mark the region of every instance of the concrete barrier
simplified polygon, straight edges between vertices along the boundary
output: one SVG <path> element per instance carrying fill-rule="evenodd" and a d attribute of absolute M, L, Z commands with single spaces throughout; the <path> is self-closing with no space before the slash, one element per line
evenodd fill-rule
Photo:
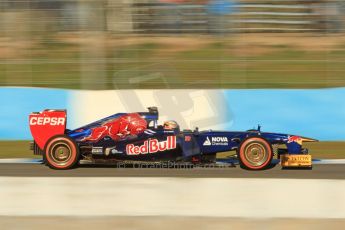
<path fill-rule="evenodd" d="M 289 179 L 248 179 L 220 178 L 124 178 L 109 177 L 96 179 L 87 177 L 77 178 L 42 178 L 0 177 L 0 216 L 135 216 L 158 216 L 211 217 L 269 218 L 345 218 L 345 180 L 323 180 L 307 179 L 303 180 Z"/>

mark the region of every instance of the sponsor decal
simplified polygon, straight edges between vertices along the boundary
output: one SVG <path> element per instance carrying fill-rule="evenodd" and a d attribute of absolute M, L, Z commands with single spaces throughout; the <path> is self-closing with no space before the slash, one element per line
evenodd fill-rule
<path fill-rule="evenodd" d="M 60 125 L 64 125 L 65 123 L 66 118 L 60 117 L 31 117 L 30 120 L 30 125 L 50 125 L 55 126 Z"/>
<path fill-rule="evenodd" d="M 122 152 L 117 150 L 115 145 L 114 147 L 112 147 L 106 148 L 104 152 L 106 156 L 109 156 L 111 154 L 122 154 Z"/>
<path fill-rule="evenodd" d="M 191 136 L 185 136 L 185 140 L 186 142 L 190 142 L 191 140 Z"/>
<path fill-rule="evenodd" d="M 295 155 L 285 154 L 281 156 L 281 165 L 284 167 L 294 166 L 297 167 L 310 167 L 312 164 L 312 160 L 311 155 L 304 155 L 306 154 L 300 155 Z"/>
<path fill-rule="evenodd" d="M 103 154 L 103 147 L 92 147 L 92 154 Z"/>
<path fill-rule="evenodd" d="M 203 144 L 205 146 L 212 146 L 210 145 L 217 146 L 222 145 L 227 146 L 228 144 L 228 138 L 226 137 L 211 137 L 211 140 L 207 135 L 206 139 Z"/>
<path fill-rule="evenodd" d="M 288 136 L 288 143 L 290 143 L 294 142 L 300 144 L 298 145 L 302 145 L 303 140 L 302 139 L 300 136 Z"/>
<path fill-rule="evenodd" d="M 111 150 L 111 153 L 114 154 L 119 154 L 123 152 L 119 151 L 115 148 Z"/>
<path fill-rule="evenodd" d="M 156 139 L 150 139 L 144 142 L 144 144 L 140 146 L 137 146 L 133 144 L 130 144 L 126 145 L 126 151 L 127 155 L 137 155 L 142 154 L 155 153 L 173 149 L 177 148 L 176 147 L 176 136 L 168 136 L 166 141 L 159 141 Z"/>
<path fill-rule="evenodd" d="M 154 135 L 156 132 L 152 130 L 148 129 L 147 129 L 143 132 L 146 134 L 150 135 Z"/>
<path fill-rule="evenodd" d="M 210 141 L 209 137 L 206 137 L 206 139 L 203 144 L 205 146 L 210 146 L 211 145 L 211 141 Z"/>

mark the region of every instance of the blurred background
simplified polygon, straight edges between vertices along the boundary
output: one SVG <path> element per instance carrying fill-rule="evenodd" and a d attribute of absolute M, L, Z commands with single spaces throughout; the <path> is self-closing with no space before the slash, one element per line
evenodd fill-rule
<path fill-rule="evenodd" d="M 187 0 L 0 0 L 0 86 L 26 86 L 83 89 L 194 88 L 312 88 L 345 86 L 344 74 L 345 40 L 344 36 L 345 2 L 340 0 Z"/>
<path fill-rule="evenodd" d="M 49 108 L 68 108 L 68 125 L 80 125 L 115 112 L 144 111 L 145 107 L 155 105 L 171 119 L 179 119 L 181 127 L 192 128 L 200 124 L 200 130 L 217 123 L 227 130 L 246 130 L 261 124 L 264 131 L 286 132 L 318 138 L 320 142 L 305 145 L 315 159 L 344 159 L 345 139 L 345 88 L 335 89 L 333 87 L 345 87 L 345 0 L 0 0 L 0 158 L 30 158 L 35 157 L 29 149 L 30 134 L 28 124 L 28 113 Z M 206 179 L 136 178 L 147 174 L 134 170 L 135 178 L 121 178 L 121 169 L 113 169 L 106 179 L 86 178 L 95 171 L 102 172 L 107 168 L 92 169 L 81 178 L 75 176 L 79 169 L 64 172 L 74 178 L 50 178 L 43 165 L 37 165 L 37 178 L 31 177 L 35 165 L 4 166 L 1 162 L 0 185 L 0 215 L 1 229 L 42 229 L 45 223 L 51 229 L 96 229 L 107 229 L 111 226 L 119 226 L 123 229 L 193 228 L 208 229 L 228 229 L 231 225 L 243 229 L 325 229 L 343 229 L 345 212 L 344 180 L 332 180 L 343 178 L 343 167 L 318 168 L 306 171 L 283 171 L 279 177 L 280 171 L 240 172 L 244 177 L 273 176 L 277 179 L 212 178 Z M 190 171 L 190 177 L 218 177 L 218 172 L 204 171 Z M 150 172 L 150 177 L 171 176 L 169 169 Z M 51 171 L 52 176 L 62 177 L 61 172 Z M 173 217 L 179 211 L 187 216 Z M 311 180 L 294 180 L 303 176 Z M 217 157 L 227 157 L 228 152 Z M 186 89 L 182 90 L 163 90 L 159 89 Z M 182 124 L 182 118 L 188 119 Z"/>
<path fill-rule="evenodd" d="M 221 123 L 226 121 L 232 123 L 222 129 L 247 129 L 259 123 L 268 131 L 289 132 L 318 138 L 323 141 L 344 141 L 343 125 L 345 114 L 342 89 L 336 91 L 329 88 L 345 86 L 345 39 L 344 35 L 345 21 L 345 2 L 339 0 L 48 0 L 0 0 L 0 87 L 41 87 L 57 89 L 48 91 L 25 89 L 1 88 L 0 97 L 5 98 L 0 105 L 0 110 L 8 112 L 0 114 L 0 139 L 9 141 L 1 141 L 2 157 L 20 156 L 24 157 L 31 156 L 27 149 L 27 141 L 16 142 L 15 146 L 12 140 L 26 140 L 30 135 L 27 125 L 27 116 L 30 112 L 47 108 L 69 108 L 69 125 L 82 122 L 85 117 L 94 119 L 102 114 L 119 112 L 119 103 L 114 103 L 115 94 L 119 93 L 125 105 L 123 111 L 143 111 L 150 100 L 139 103 L 142 98 L 134 92 L 103 93 L 98 90 L 122 89 L 264 89 L 271 88 L 279 91 L 234 91 L 223 94 L 219 91 L 219 97 L 227 97 L 228 103 L 223 106 L 213 102 L 213 114 L 222 114 L 223 119 L 209 115 L 210 120 Z M 168 108 L 166 115 L 174 118 L 197 111 L 190 104 L 193 92 L 189 92 L 171 106 L 176 99 L 173 91 L 169 91 L 168 103 L 164 103 L 160 91 L 152 98 L 161 109 Z M 344 142 L 315 144 L 311 151 L 318 157 L 325 157 L 326 148 L 329 157 L 343 158 Z M 59 89 L 97 90 L 79 94 Z M 212 103 L 211 97 L 203 92 L 207 101 Z M 301 89 L 302 91 L 285 91 L 280 89 Z M 304 89 L 329 89 L 314 92 Z M 220 108 L 229 112 L 221 113 L 215 108 Z"/>

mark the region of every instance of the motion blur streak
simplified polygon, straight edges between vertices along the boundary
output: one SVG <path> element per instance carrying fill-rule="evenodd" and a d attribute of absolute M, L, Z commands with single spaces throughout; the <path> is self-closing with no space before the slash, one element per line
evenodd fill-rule
<path fill-rule="evenodd" d="M 344 24 L 345 12 L 344 1 L 338 0 L 264 0 L 96 0 L 0 0 L 0 86 L 26 86 L 87 89 L 192 88 L 312 88 L 345 86 L 344 73 Z"/>
<path fill-rule="evenodd" d="M 96 180 L 92 178 L 24 178 L 0 177 L 0 215 L 5 216 L 135 216 L 178 216 L 191 217 L 195 216 L 214 217 L 268 218 L 345 218 L 345 181 L 341 180 L 252 179 L 232 179 L 224 178 L 202 179 L 170 178 L 100 178 Z"/>
<path fill-rule="evenodd" d="M 87 229 L 108 230 L 112 226 L 116 226 L 116 229 L 129 230 L 137 229 L 146 230 L 161 230 L 163 225 L 165 230 L 187 229 L 210 230 L 219 229 L 223 230 L 234 229 L 249 230 L 258 229 L 273 230 L 280 229 L 284 230 L 297 229 L 311 229 L 315 230 L 332 229 L 338 229 L 342 230 L 345 224 L 345 220 L 341 219 L 255 219 L 231 218 L 227 217 L 223 218 L 202 217 L 204 218 L 196 217 L 43 217 L 0 217 L 2 229 L 16 229 L 35 230 L 42 229 L 42 226 L 49 226 L 49 230 L 59 230 L 64 229 L 83 230 Z M 259 226 L 264 226 L 264 228 L 257 227 Z"/>

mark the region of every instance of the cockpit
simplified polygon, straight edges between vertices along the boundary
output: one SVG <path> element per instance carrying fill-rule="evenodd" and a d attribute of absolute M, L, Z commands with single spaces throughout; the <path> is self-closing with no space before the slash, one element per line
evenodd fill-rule
<path fill-rule="evenodd" d="M 140 113 L 140 114 L 147 122 L 147 129 L 170 131 L 180 132 L 180 128 L 177 122 L 172 120 L 165 121 L 163 124 L 164 125 L 159 125 L 158 122 L 159 115 L 158 108 L 156 107 L 148 107 L 148 112 L 144 113 Z"/>

